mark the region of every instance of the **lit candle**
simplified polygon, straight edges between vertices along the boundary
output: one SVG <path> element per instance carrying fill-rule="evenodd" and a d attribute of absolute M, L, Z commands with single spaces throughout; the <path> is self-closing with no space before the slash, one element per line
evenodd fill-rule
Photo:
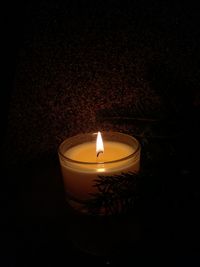
<path fill-rule="evenodd" d="M 67 198 L 70 204 L 81 211 L 84 202 L 91 198 L 91 194 L 98 192 L 98 188 L 94 185 L 99 176 L 108 176 L 119 175 L 123 173 L 133 172 L 138 173 L 140 166 L 140 144 L 135 138 L 125 134 L 113 132 L 103 133 L 103 141 L 100 132 L 93 134 L 82 134 L 66 139 L 59 147 L 59 156 L 64 183 Z"/>

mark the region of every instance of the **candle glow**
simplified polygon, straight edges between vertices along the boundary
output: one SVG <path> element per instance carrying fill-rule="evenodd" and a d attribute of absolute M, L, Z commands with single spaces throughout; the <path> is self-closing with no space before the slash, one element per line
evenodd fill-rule
<path fill-rule="evenodd" d="M 140 143 L 133 137 L 125 134 L 114 132 L 105 132 L 101 134 L 99 131 L 98 133 L 88 134 L 82 134 L 66 139 L 59 147 L 59 156 L 66 194 L 67 200 L 72 207 L 84 213 L 84 202 L 90 200 L 93 194 L 98 193 L 98 188 L 95 184 L 100 175 L 110 177 L 124 173 L 134 172 L 137 173 L 140 168 Z M 101 157 L 98 155 L 101 154 Z"/>

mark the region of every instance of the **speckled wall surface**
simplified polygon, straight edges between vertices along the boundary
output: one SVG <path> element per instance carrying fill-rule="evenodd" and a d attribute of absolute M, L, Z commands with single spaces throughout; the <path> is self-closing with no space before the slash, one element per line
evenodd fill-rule
<path fill-rule="evenodd" d="M 191 15 L 186 5 L 182 6 L 166 4 L 146 4 L 142 1 L 139 5 L 131 1 L 126 5 L 119 5 L 112 1 L 98 2 L 91 4 L 85 2 L 62 4 L 48 3 L 48 1 L 41 1 L 40 5 L 27 6 L 24 35 L 19 52 L 15 78 L 15 84 L 10 104 L 7 143 L 6 141 L 7 161 L 12 162 L 21 162 L 38 157 L 44 154 L 55 153 L 61 141 L 70 136 L 85 132 L 91 132 L 99 130 L 111 130 L 127 132 L 137 135 L 144 133 L 146 125 L 146 120 L 140 126 L 133 120 L 127 123 L 123 118 L 150 119 L 165 119 L 169 120 L 182 117 L 189 112 L 195 102 L 196 91 L 199 84 L 198 69 L 198 57 L 196 52 L 198 39 L 198 27 L 194 28 L 195 20 L 195 14 Z M 119 119 L 105 119 L 112 116 Z"/>

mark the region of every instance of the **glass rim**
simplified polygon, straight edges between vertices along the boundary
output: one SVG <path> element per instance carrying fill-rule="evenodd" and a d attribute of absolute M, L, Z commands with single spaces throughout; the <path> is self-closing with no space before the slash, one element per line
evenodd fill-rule
<path fill-rule="evenodd" d="M 97 131 L 96 133 L 88 133 L 78 134 L 74 136 L 68 138 L 62 141 L 58 148 L 58 152 L 59 156 L 65 160 L 75 164 L 79 164 L 86 165 L 91 164 L 89 165 L 104 164 L 110 164 L 126 160 L 130 159 L 132 157 L 138 153 L 138 151 L 140 151 L 141 146 L 138 140 L 134 137 L 130 135 L 119 132 L 109 132 L 101 131 L 102 136 L 105 135 L 112 134 L 120 136 L 129 137 L 127 138 L 131 139 L 136 142 L 136 148 L 131 154 L 127 156 L 116 160 L 108 161 L 96 162 L 92 162 L 80 161 L 72 159 L 64 155 L 61 149 L 65 143 L 69 142 L 70 138 L 71 140 L 80 137 L 86 136 L 97 135 Z M 125 142 L 121 142 L 124 143 L 125 145 Z M 73 147 L 76 146 L 75 144 Z"/>

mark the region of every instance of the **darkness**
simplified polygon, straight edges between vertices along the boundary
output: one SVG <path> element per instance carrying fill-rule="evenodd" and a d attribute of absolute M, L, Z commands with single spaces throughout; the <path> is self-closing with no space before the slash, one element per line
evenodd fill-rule
<path fill-rule="evenodd" d="M 153 1 L 129 1 L 120 4 L 115 1 L 73 1 L 57 2 L 44 0 L 39 3 L 8 3 L 2 7 L 3 28 L 2 33 L 2 74 L 1 107 L 3 140 L 2 144 L 3 166 L 5 173 L 2 177 L 3 184 L 1 192 L 3 207 L 2 212 L 3 251 L 1 259 L 3 266 L 73 266 L 77 264 L 134 266 L 152 265 L 157 266 L 173 265 L 178 266 L 199 266 L 200 261 L 199 248 L 199 191 L 198 170 L 200 86 L 199 49 L 199 8 L 191 3 L 161 3 Z M 64 190 L 58 162 L 57 149 L 62 140 L 79 133 L 94 132 L 100 129 L 125 132 L 138 138 L 142 146 L 141 169 L 149 174 L 138 181 L 138 199 L 131 214 L 121 218 L 102 219 L 75 217 L 66 206 L 64 198 Z M 74 244 L 74 237 L 70 229 L 75 229 L 75 238 L 82 236 L 83 242 L 91 238 L 86 234 L 90 227 L 95 232 L 93 223 L 97 223 L 97 230 L 100 234 L 102 225 L 107 225 L 115 237 L 110 245 L 97 236 L 93 241 L 101 245 L 105 242 L 105 253 L 97 255 L 88 253 Z M 84 225 L 76 224 L 79 218 Z"/>

